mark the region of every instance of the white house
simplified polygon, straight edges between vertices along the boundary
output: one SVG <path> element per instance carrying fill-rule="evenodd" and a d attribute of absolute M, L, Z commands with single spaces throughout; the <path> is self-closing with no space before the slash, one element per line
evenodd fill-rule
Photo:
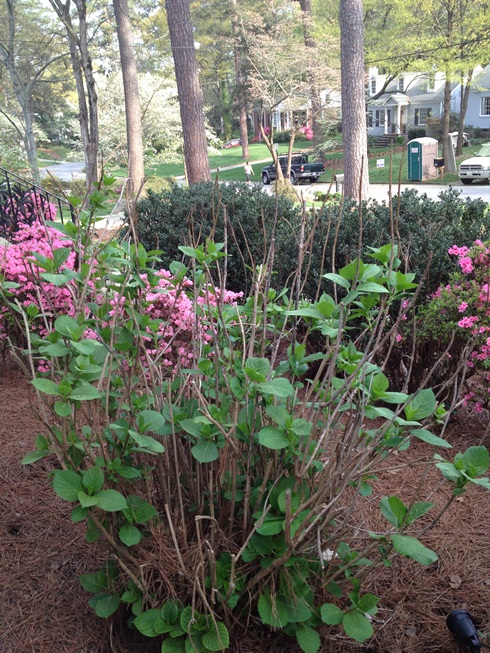
<path fill-rule="evenodd" d="M 405 134 L 410 127 L 425 127 L 429 118 L 441 118 L 443 108 L 445 74 L 439 71 L 427 72 L 403 72 L 387 84 L 388 76 L 379 73 L 377 68 L 369 68 L 368 75 L 368 89 L 367 110 L 368 134 L 375 136 L 389 134 Z M 377 96 L 383 90 L 382 95 Z"/>

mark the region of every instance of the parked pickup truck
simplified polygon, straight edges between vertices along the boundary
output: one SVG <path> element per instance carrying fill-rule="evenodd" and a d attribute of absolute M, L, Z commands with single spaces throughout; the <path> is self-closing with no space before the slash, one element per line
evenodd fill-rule
<path fill-rule="evenodd" d="M 313 183 L 317 181 L 319 176 L 325 172 L 325 165 L 321 162 L 309 163 L 307 154 L 300 152 L 293 152 L 291 160 L 290 182 L 294 183 L 301 179 L 308 179 Z M 262 169 L 261 178 L 264 185 L 268 184 L 272 181 L 276 179 L 276 168 L 273 162 Z M 279 156 L 279 162 L 284 176 L 287 168 L 287 161 L 288 157 L 285 155 Z"/>
<path fill-rule="evenodd" d="M 490 142 L 482 145 L 480 149 L 474 157 L 464 160 L 459 167 L 459 178 L 463 184 L 471 184 L 474 179 L 481 180 L 486 180 L 490 182 Z"/>

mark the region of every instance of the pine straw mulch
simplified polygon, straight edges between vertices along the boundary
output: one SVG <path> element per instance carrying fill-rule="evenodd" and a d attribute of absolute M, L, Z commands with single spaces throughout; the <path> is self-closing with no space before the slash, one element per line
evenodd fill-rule
<path fill-rule="evenodd" d="M 20 465 L 21 458 L 33 449 L 35 435 L 42 430 L 32 405 L 33 396 L 23 375 L 7 360 L 0 368 L 0 392 L 2 411 L 0 426 L 1 459 L 0 466 L 0 653 L 155 653 L 160 649 L 155 640 L 143 641 L 123 627 L 123 617 L 111 625 L 96 616 L 88 604 L 89 595 L 80 588 L 79 575 L 96 569 L 105 557 L 100 548 L 84 540 L 84 525 L 71 523 L 69 505 L 57 498 L 47 483 L 54 462 L 46 459 L 31 466 Z M 326 635 L 321 653 L 454 653 L 467 650 L 456 642 L 445 626 L 445 617 L 452 609 L 467 608 L 482 631 L 490 630 L 490 526 L 489 493 L 481 488 L 472 487 L 469 493 L 455 501 L 436 527 L 423 535 L 424 544 L 438 551 L 440 561 L 426 568 L 398 556 L 391 569 L 371 571 L 362 587 L 382 597 L 373 639 L 362 646 L 344 637 L 333 626 Z M 397 494 L 407 503 L 420 482 L 420 468 L 391 472 L 375 483 L 372 499 L 362 512 L 363 528 L 382 532 L 388 525 L 379 515 L 379 501 L 383 495 Z M 490 437 L 485 434 L 486 421 L 466 416 L 452 423 L 449 439 L 456 450 L 481 443 L 490 448 Z M 249 637 L 232 647 L 241 653 L 298 653 L 294 642 L 251 628 Z M 399 457 L 400 462 L 431 455 L 431 448 L 421 443 Z M 432 495 L 436 511 L 444 505 L 450 495 L 445 485 Z M 437 487 L 438 475 L 431 471 L 424 481 L 427 494 Z"/>

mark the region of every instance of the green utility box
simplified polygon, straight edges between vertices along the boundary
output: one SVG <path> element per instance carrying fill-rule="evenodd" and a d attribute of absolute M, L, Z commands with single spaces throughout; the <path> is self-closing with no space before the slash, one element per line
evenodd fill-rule
<path fill-rule="evenodd" d="M 421 137 L 421 138 L 410 140 L 407 145 L 408 175 L 408 181 L 423 181 L 437 178 L 438 173 L 433 161 L 438 158 L 438 140 L 428 137 Z"/>

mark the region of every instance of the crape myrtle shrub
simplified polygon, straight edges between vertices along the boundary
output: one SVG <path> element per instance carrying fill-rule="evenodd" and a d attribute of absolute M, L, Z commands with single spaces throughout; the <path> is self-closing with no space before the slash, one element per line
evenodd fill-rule
<path fill-rule="evenodd" d="M 215 242 L 227 242 L 226 287 L 232 290 L 249 292 L 252 269 L 266 260 L 273 248 L 275 258 L 273 284 L 281 288 L 286 284 L 288 276 L 295 270 L 297 261 L 297 240 L 300 223 L 300 211 L 288 198 L 268 196 L 258 188 L 246 186 L 239 182 L 218 186 L 211 182 L 204 182 L 187 187 L 175 187 L 157 194 L 151 191 L 137 206 L 139 239 L 146 249 L 162 249 L 161 265 L 168 268 L 171 262 L 183 258 L 178 246 L 185 245 L 196 245 L 211 236 Z"/>

